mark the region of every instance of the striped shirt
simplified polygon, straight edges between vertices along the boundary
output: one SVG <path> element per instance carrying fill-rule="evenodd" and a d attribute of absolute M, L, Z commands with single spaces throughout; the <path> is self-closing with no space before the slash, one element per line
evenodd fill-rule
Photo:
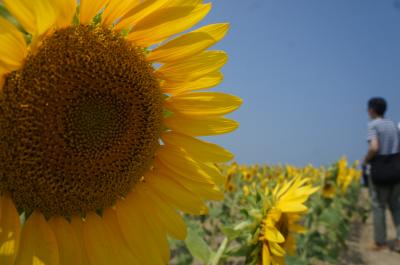
<path fill-rule="evenodd" d="M 378 139 L 379 146 L 378 155 L 385 155 L 396 154 L 400 152 L 400 132 L 397 125 L 392 121 L 388 119 L 377 118 L 373 120 L 368 123 L 368 133 L 367 140 L 370 141 L 376 138 Z"/>

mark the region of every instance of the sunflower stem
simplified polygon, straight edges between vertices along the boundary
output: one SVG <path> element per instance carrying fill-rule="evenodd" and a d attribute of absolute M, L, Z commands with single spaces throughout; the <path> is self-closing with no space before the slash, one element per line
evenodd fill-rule
<path fill-rule="evenodd" d="M 225 237 L 219 248 L 217 252 L 212 258 L 211 262 L 209 262 L 209 265 L 218 265 L 221 258 L 228 244 L 228 239 L 229 238 Z"/>

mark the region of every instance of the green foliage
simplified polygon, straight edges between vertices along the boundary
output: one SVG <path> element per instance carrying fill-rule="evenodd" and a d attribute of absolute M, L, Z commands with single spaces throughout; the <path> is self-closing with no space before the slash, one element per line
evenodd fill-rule
<path fill-rule="evenodd" d="M 211 258 L 214 254 L 210 249 L 207 244 L 199 234 L 193 230 L 188 230 L 188 235 L 185 241 L 185 243 L 192 256 L 205 263 L 212 259 Z"/>
<path fill-rule="evenodd" d="M 339 256 L 346 243 L 352 222 L 357 218 L 361 220 L 365 220 L 367 212 L 365 206 L 358 204 L 358 196 L 360 188 L 358 184 L 353 184 L 348 190 L 345 196 L 336 196 L 332 199 L 328 199 L 321 197 L 319 200 L 315 199 L 310 202 L 310 208 L 312 209 L 307 216 L 304 222 L 309 229 L 307 233 L 298 237 L 298 245 L 301 253 L 301 260 L 306 261 L 312 258 L 331 263 L 336 264 Z"/>
<path fill-rule="evenodd" d="M 278 182 L 290 177 L 286 167 L 278 166 L 274 167 L 260 167 L 251 174 L 255 175 L 250 179 L 244 179 L 245 171 L 238 169 L 230 173 L 229 182 L 233 184 L 236 189 L 232 192 L 226 192 L 225 199 L 221 202 L 209 202 L 209 215 L 197 217 L 185 216 L 189 229 L 189 235 L 185 242 L 172 241 L 173 249 L 173 258 L 170 265 L 179 265 L 202 264 L 208 265 L 227 264 L 236 264 L 259 265 L 261 257 L 262 244 L 259 243 L 260 224 L 263 218 L 263 210 L 269 201 L 264 199 L 271 195 L 265 191 L 272 190 Z M 335 186 L 336 194 L 331 197 L 324 196 L 322 189 L 313 195 L 308 202 L 309 210 L 300 223 L 308 230 L 303 234 L 299 234 L 296 239 L 297 254 L 293 256 L 287 256 L 285 262 L 289 265 L 307 265 L 319 261 L 332 264 L 337 264 L 338 257 L 345 246 L 351 225 L 355 218 L 365 221 L 368 211 L 365 207 L 358 204 L 358 196 L 361 188 L 357 181 L 352 181 L 351 185 L 344 191 L 338 186 L 336 179 L 339 173 L 337 163 L 329 168 L 317 169 L 311 173 L 300 171 L 313 180 L 315 186 L 322 186 L 328 181 Z M 249 187 L 249 192 L 245 194 L 243 187 Z"/>

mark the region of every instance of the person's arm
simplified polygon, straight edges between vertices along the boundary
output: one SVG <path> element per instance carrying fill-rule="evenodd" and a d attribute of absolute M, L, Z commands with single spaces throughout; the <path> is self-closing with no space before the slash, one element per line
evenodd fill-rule
<path fill-rule="evenodd" d="M 377 154 L 379 149 L 379 142 L 377 138 L 375 137 L 369 141 L 369 146 L 368 151 L 364 159 L 364 160 L 363 164 L 365 165 L 369 163 Z"/>

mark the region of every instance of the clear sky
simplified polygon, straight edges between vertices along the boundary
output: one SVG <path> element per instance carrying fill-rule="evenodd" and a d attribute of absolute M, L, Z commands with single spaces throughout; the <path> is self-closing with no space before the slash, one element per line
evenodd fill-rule
<path fill-rule="evenodd" d="M 347 155 L 350 160 L 361 159 L 366 151 L 366 125 L 368 121 L 366 110 L 366 101 L 373 96 L 383 96 L 388 100 L 389 106 L 388 117 L 400 122 L 400 4 L 397 0 L 213 0 L 213 9 L 203 23 L 231 22 L 231 30 L 228 36 L 214 48 L 226 50 L 229 54 L 230 60 L 224 69 L 225 81 L 218 89 L 241 96 L 244 101 L 244 106 L 231 116 L 242 124 L 235 133 L 211 139 L 235 152 L 237 161 L 241 163 L 289 163 L 302 166 L 310 162 L 316 165 L 332 163 L 342 155 Z"/>

